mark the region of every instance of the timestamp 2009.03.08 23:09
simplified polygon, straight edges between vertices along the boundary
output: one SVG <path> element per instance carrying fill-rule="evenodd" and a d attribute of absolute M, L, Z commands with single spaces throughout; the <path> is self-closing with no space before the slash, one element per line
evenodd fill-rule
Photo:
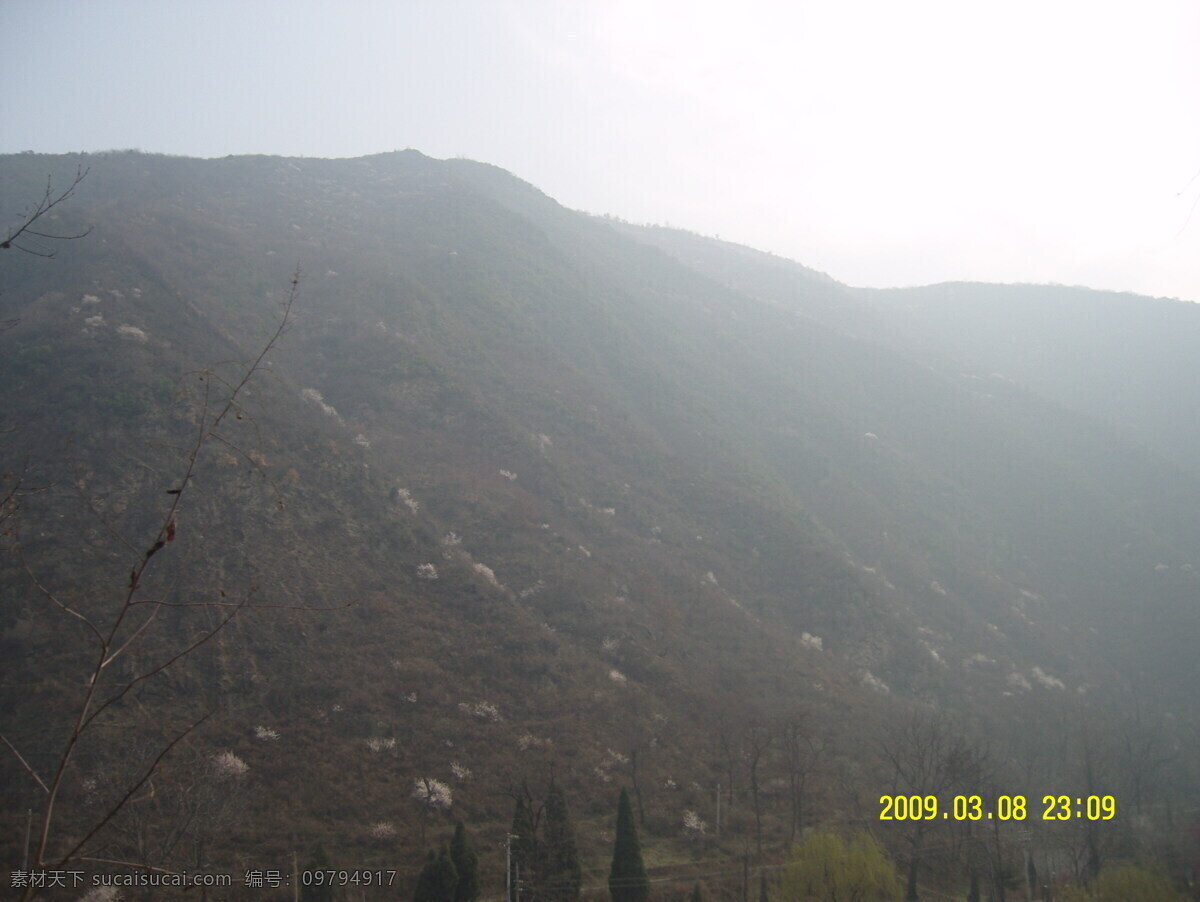
<path fill-rule="evenodd" d="M 989 800 L 977 795 L 955 795 L 944 803 L 937 795 L 884 795 L 879 798 L 880 810 L 879 819 L 899 821 L 934 820 L 977 821 L 985 820 L 1024 821 L 1031 817 L 1038 818 L 1038 808 L 1031 809 L 1028 798 L 1022 795 L 1001 795 Z M 1115 797 L 1110 795 L 1097 796 L 1044 795 L 1041 800 L 1040 819 L 1044 821 L 1068 821 L 1075 820 L 1108 821 L 1117 817 L 1117 803 Z"/>

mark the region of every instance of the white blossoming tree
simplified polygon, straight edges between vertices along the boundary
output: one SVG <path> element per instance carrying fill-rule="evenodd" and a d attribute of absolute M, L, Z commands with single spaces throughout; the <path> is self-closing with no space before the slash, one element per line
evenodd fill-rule
<path fill-rule="evenodd" d="M 448 811 L 452 805 L 452 790 L 446 783 L 431 777 L 421 777 L 414 780 L 413 796 L 419 804 L 421 816 L 420 823 L 420 837 L 422 846 L 425 842 L 427 819 L 431 812 Z"/>

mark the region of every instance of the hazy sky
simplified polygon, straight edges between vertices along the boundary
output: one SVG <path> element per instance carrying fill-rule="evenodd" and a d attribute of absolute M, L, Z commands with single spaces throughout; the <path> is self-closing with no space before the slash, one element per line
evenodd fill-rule
<path fill-rule="evenodd" d="M 683 227 L 786 255 L 853 285 L 908 285 L 955 279 L 1061 282 L 1200 300 L 1200 2 L 1190 0 L 821 0 L 713 2 L 640 0 L 418 0 L 315 2 L 304 0 L 0 0 L 0 151 L 72 152 L 122 148 L 198 156 L 252 153 L 344 157 L 412 147 L 434 157 L 465 156 L 502 166 L 572 208 Z"/>

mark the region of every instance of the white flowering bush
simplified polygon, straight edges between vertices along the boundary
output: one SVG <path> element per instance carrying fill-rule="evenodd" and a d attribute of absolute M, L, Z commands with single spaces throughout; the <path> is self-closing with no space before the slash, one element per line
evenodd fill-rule
<path fill-rule="evenodd" d="M 1032 691 L 1032 686 L 1028 679 L 1019 673 L 1013 672 L 1007 676 L 1007 682 L 1010 687 L 1024 691 Z"/>
<path fill-rule="evenodd" d="M 373 823 L 369 829 L 369 834 L 372 839 L 380 841 L 394 838 L 398 834 L 393 823 L 385 821 Z"/>
<path fill-rule="evenodd" d="M 628 680 L 626 676 L 618 670 L 614 668 L 609 671 L 608 675 L 610 680 L 619 686 L 623 686 L 627 685 Z"/>
<path fill-rule="evenodd" d="M 300 398 L 306 402 L 314 404 L 326 415 L 339 421 L 341 420 L 340 416 L 334 407 L 326 403 L 320 391 L 314 388 L 305 388 L 300 393 Z"/>
<path fill-rule="evenodd" d="M 1057 678 L 1050 675 L 1037 666 L 1032 667 L 1032 675 L 1037 682 L 1044 687 L 1061 690 L 1065 689 L 1065 684 Z"/>
<path fill-rule="evenodd" d="M 211 760 L 212 773 L 219 779 L 232 779 L 241 777 L 248 773 L 249 767 L 243 760 L 231 751 L 225 751 L 213 756 Z"/>
<path fill-rule="evenodd" d="M 148 342 L 148 336 L 143 329 L 129 324 L 122 324 L 117 327 L 116 332 L 119 337 L 128 340 L 132 340 L 142 344 Z"/>
<path fill-rule="evenodd" d="M 508 470 L 502 469 L 498 471 L 502 477 L 510 481 L 515 481 L 517 478 L 517 473 Z"/>
<path fill-rule="evenodd" d="M 552 745 L 552 741 L 547 738 L 536 737 L 531 733 L 527 731 L 517 738 L 517 744 L 519 749 L 523 752 L 532 747 L 547 747 Z"/>
<path fill-rule="evenodd" d="M 412 497 L 411 492 L 406 488 L 398 488 L 395 489 L 395 496 L 409 509 L 412 514 L 417 514 L 420 508 L 420 503 Z"/>
<path fill-rule="evenodd" d="M 438 573 L 436 567 L 433 563 L 424 563 L 417 566 L 417 574 L 418 578 L 429 581 L 438 580 Z"/>
<path fill-rule="evenodd" d="M 473 775 L 470 769 L 462 765 L 458 761 L 453 761 L 450 765 L 451 771 L 460 782 L 464 782 L 470 780 Z"/>
<path fill-rule="evenodd" d="M 261 726 L 255 726 L 255 738 L 261 741 L 276 741 L 280 738 L 280 734 L 276 730 Z"/>
<path fill-rule="evenodd" d="M 882 694 L 890 694 L 890 688 L 886 683 L 874 675 L 869 671 L 864 671 L 861 677 L 861 681 L 863 685 L 873 690 Z"/>
<path fill-rule="evenodd" d="M 434 778 L 426 777 L 414 779 L 413 797 L 430 808 L 446 810 L 452 806 L 452 791 L 448 785 Z"/>
<path fill-rule="evenodd" d="M 543 580 L 539 579 L 535 584 L 519 591 L 518 594 L 519 598 L 526 599 L 535 596 L 545 589 L 545 584 Z"/>
<path fill-rule="evenodd" d="M 366 740 L 366 745 L 370 751 L 377 754 L 386 751 L 395 749 L 396 745 L 396 740 L 390 737 L 382 738 L 373 737 Z"/>
<path fill-rule="evenodd" d="M 118 887 L 111 886 L 97 886 L 88 891 L 87 893 L 79 898 L 79 902 L 121 902 L 125 898 Z"/>
<path fill-rule="evenodd" d="M 441 540 L 441 545 L 448 547 L 455 547 L 461 545 L 462 539 L 455 531 L 449 531 Z"/>
<path fill-rule="evenodd" d="M 494 572 L 491 568 L 484 564 L 477 562 L 472 565 L 475 572 L 481 576 L 491 585 L 500 589 L 501 586 Z"/>
<path fill-rule="evenodd" d="M 464 702 L 458 704 L 459 709 L 470 716 L 483 720 L 491 722 L 498 722 L 503 719 L 499 711 L 498 706 L 493 703 L 486 701 L 482 701 L 472 704 Z"/>
<path fill-rule="evenodd" d="M 708 826 L 698 813 L 692 810 L 685 810 L 683 814 L 683 824 L 684 832 L 691 838 L 698 838 L 703 836 L 707 833 Z"/>
<path fill-rule="evenodd" d="M 811 634 L 807 632 L 803 632 L 801 638 L 801 644 L 813 650 L 819 651 L 823 650 L 823 640 L 819 637 Z"/>

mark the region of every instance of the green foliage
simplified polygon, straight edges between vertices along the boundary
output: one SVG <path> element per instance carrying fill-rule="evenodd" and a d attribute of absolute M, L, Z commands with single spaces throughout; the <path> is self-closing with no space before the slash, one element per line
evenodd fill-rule
<path fill-rule="evenodd" d="M 868 835 L 861 833 L 847 840 L 834 833 L 816 833 L 795 849 L 788 864 L 776 883 L 774 894 L 779 902 L 808 902 L 814 900 L 869 902 L 899 902 L 902 892 L 901 883 L 891 863 L 880 846 Z"/>
<path fill-rule="evenodd" d="M 1184 897 L 1173 888 L 1167 875 L 1160 870 L 1130 864 L 1102 871 L 1089 891 L 1077 889 L 1066 897 L 1067 902 L 1182 902 Z"/>
<path fill-rule="evenodd" d="M 413 902 L 456 902 L 456 893 L 459 877 L 447 848 L 444 844 L 438 854 L 430 852 L 426 863 L 419 876 L 414 893 Z"/>
<path fill-rule="evenodd" d="M 620 795 L 612 863 L 608 882 L 612 902 L 646 902 L 649 896 L 649 883 L 643 860 L 634 817 L 627 790 L 623 788 Z"/>
<path fill-rule="evenodd" d="M 458 880 L 454 896 L 454 902 L 475 902 L 479 895 L 478 857 L 467 836 L 463 822 L 458 820 L 449 848 L 450 856 L 458 876 Z"/>

